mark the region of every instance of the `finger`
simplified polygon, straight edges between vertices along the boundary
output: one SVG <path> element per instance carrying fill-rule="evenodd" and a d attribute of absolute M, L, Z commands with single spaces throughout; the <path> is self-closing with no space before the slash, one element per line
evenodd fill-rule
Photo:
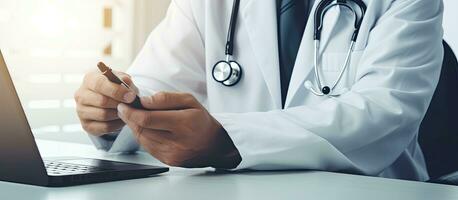
<path fill-rule="evenodd" d="M 116 120 L 114 121 L 108 122 L 88 121 L 83 121 L 82 123 L 83 125 L 83 129 L 90 134 L 96 136 L 100 136 L 117 131 L 121 130 L 125 125 L 125 123 L 121 120 Z"/>
<path fill-rule="evenodd" d="M 133 86 L 133 82 L 130 75 L 126 73 L 122 72 L 113 71 L 113 73 L 117 76 L 128 85 L 131 86 Z"/>
<path fill-rule="evenodd" d="M 127 75 L 121 76 L 121 78 L 128 86 L 129 84 L 130 89 L 134 91 L 137 94 L 139 94 L 139 90 L 133 82 L 132 78 L 130 76 L 126 74 Z"/>
<path fill-rule="evenodd" d="M 100 108 L 89 106 L 78 106 L 77 111 L 79 117 L 86 120 L 96 121 L 103 122 L 107 122 L 116 120 L 120 119 L 118 115 L 117 109 L 108 109 Z"/>
<path fill-rule="evenodd" d="M 160 160 L 170 149 L 168 146 L 169 143 L 171 143 L 170 132 L 148 129 L 144 128 L 128 121 L 127 125 L 132 131 L 132 132 L 136 139 L 138 144 L 142 146 L 145 150 L 155 157 Z"/>
<path fill-rule="evenodd" d="M 126 124 L 132 129 L 134 134 L 136 137 L 138 143 L 149 153 L 162 162 L 169 165 L 179 166 L 174 164 L 176 159 L 174 157 L 175 146 L 173 145 L 175 140 L 169 132 L 165 131 L 161 131 L 144 128 L 130 122 Z"/>
<path fill-rule="evenodd" d="M 127 122 L 126 124 L 132 131 L 134 135 L 140 143 L 144 143 L 147 141 L 151 141 L 157 144 L 165 144 L 171 139 L 170 134 L 170 132 L 166 131 L 150 129 L 142 127 L 132 122 Z"/>
<path fill-rule="evenodd" d="M 136 138 L 138 144 L 143 147 L 144 150 L 157 159 L 162 162 L 167 152 L 166 153 L 167 150 L 166 145 L 153 139 L 148 139 L 144 137 L 140 137 L 142 138 Z"/>
<path fill-rule="evenodd" d="M 121 119 L 127 123 L 131 123 L 144 128 L 157 130 L 161 130 L 173 132 L 178 123 L 181 118 L 181 111 L 152 111 L 135 109 L 128 106 L 124 104 L 120 104 L 118 107 L 118 114 Z"/>
<path fill-rule="evenodd" d="M 155 110 L 179 110 L 191 108 L 196 108 L 200 107 L 200 103 L 190 94 L 184 93 L 175 93 L 163 92 L 159 92 L 152 96 L 144 97 L 141 98 L 142 105 L 146 108 L 148 109 Z"/>
<path fill-rule="evenodd" d="M 76 93 L 75 94 L 75 101 L 80 105 L 92 106 L 102 108 L 107 108 L 116 109 L 117 107 L 120 102 L 103 95 L 90 90 L 85 89 L 81 89 Z"/>
<path fill-rule="evenodd" d="M 113 83 L 106 78 L 106 77 L 99 73 L 89 73 L 85 78 L 84 82 L 86 87 L 91 90 L 95 92 L 111 98 L 115 100 L 120 102 L 129 103 L 133 102 L 136 97 L 136 92 L 132 91 L 125 87 L 125 86 Z"/>

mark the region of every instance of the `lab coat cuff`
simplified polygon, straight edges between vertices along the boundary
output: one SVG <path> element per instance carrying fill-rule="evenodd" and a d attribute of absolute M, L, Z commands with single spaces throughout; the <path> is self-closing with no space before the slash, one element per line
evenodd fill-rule
<path fill-rule="evenodd" d="M 89 135 L 89 137 L 97 149 L 100 150 L 108 151 L 112 146 L 118 136 L 120 132 L 120 131 L 117 132 L 109 133 L 109 137 L 103 136 L 97 136 Z"/>
<path fill-rule="evenodd" d="M 228 170 L 231 171 L 235 171 L 239 170 L 246 169 L 251 165 L 250 163 L 252 159 L 250 157 L 247 153 L 248 153 L 247 149 L 244 147 L 247 147 L 247 139 L 244 135 L 241 126 L 238 126 L 235 118 L 234 114 L 212 114 L 215 119 L 221 124 L 226 131 L 229 136 L 237 149 L 242 159 L 242 160 L 236 168 Z"/>
<path fill-rule="evenodd" d="M 90 138 L 97 149 L 105 151 L 111 153 L 128 153 L 135 152 L 139 150 L 139 146 L 135 138 L 132 133 L 132 132 L 128 127 L 124 127 L 121 131 L 112 133 L 110 133 L 109 137 L 97 136 L 90 136 Z"/>

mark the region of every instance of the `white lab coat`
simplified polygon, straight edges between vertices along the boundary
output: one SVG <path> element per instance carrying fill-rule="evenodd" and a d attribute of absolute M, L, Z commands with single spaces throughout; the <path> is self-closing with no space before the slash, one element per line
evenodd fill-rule
<path fill-rule="evenodd" d="M 213 66 L 216 62 L 225 58 L 224 51 L 228 25 L 232 7 L 232 0 L 173 0 L 166 18 L 153 32 L 128 72 L 133 76 L 135 82 L 142 90 L 142 95 L 149 95 L 157 91 L 176 91 L 192 93 L 203 103 L 228 132 L 243 159 L 237 169 L 273 170 L 278 169 L 307 169 L 346 172 L 386 177 L 419 180 L 429 179 L 422 153 L 417 141 L 419 126 L 427 109 L 438 81 L 443 56 L 442 39 L 442 19 L 443 5 L 441 0 L 364 0 L 368 8 L 350 65 L 338 87 L 350 90 L 339 97 L 317 97 L 304 87 L 305 80 L 314 80 L 313 65 L 313 13 L 320 0 L 316 0 L 304 34 L 290 83 L 285 109 L 282 109 L 277 36 L 276 5 L 274 0 L 241 0 L 236 37 L 235 59 L 243 66 L 243 78 L 235 87 L 226 87 L 214 81 L 211 74 Z M 321 44 L 324 82 L 329 83 L 334 81 L 344 60 L 352 31 L 352 17 L 344 8 L 333 8 L 326 17 L 323 38 Z M 100 148 L 114 152 L 137 150 L 138 146 L 127 127 L 113 143 L 100 138 L 94 138 L 95 144 Z"/>

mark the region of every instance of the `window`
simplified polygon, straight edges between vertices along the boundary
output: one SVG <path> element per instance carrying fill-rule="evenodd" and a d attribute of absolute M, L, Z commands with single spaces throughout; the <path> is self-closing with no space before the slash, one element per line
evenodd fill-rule
<path fill-rule="evenodd" d="M 41 138 L 87 142 L 88 140 L 80 126 L 75 110 L 74 93 L 80 85 L 85 73 L 96 68 L 97 61 L 102 60 L 115 69 L 125 70 L 131 62 L 145 38 L 156 23 L 162 18 L 167 6 L 167 1 L 162 2 L 159 8 L 150 0 L 137 1 L 127 0 L 105 0 L 101 1 L 87 0 L 44 0 L 40 1 L 30 0 L 0 0 L 0 46 L 7 62 L 16 87 L 30 124 L 36 137 Z M 156 16 L 151 16 L 153 9 L 160 10 Z M 137 12 L 149 15 L 138 16 Z M 144 31 L 139 34 L 138 30 Z M 137 26 L 147 23 L 141 27 Z"/>

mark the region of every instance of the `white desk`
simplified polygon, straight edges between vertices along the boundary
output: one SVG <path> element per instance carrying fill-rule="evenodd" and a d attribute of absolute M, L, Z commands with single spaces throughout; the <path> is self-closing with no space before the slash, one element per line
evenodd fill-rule
<path fill-rule="evenodd" d="M 149 178 L 62 188 L 48 188 L 10 183 L 0 182 L 0 200 L 7 200 L 93 200 L 101 200 L 105 199 L 114 200 L 141 200 L 195 199 L 199 200 L 210 199 L 245 199 L 249 200 L 256 199 L 309 199 L 313 200 L 317 199 L 386 200 L 400 199 L 405 200 L 433 200 L 437 199 L 448 200 L 458 200 L 458 187 L 424 183 L 378 178 L 323 172 L 304 171 L 300 172 L 258 172 L 231 174 L 217 174 L 208 169 L 188 170 L 173 168 L 170 172 L 154 177 Z M 95 150 L 93 146 L 47 141 L 39 141 L 40 152 L 45 156 L 80 156 L 132 162 L 147 164 L 158 164 L 155 160 L 146 154 L 132 155 L 109 155 Z"/>

